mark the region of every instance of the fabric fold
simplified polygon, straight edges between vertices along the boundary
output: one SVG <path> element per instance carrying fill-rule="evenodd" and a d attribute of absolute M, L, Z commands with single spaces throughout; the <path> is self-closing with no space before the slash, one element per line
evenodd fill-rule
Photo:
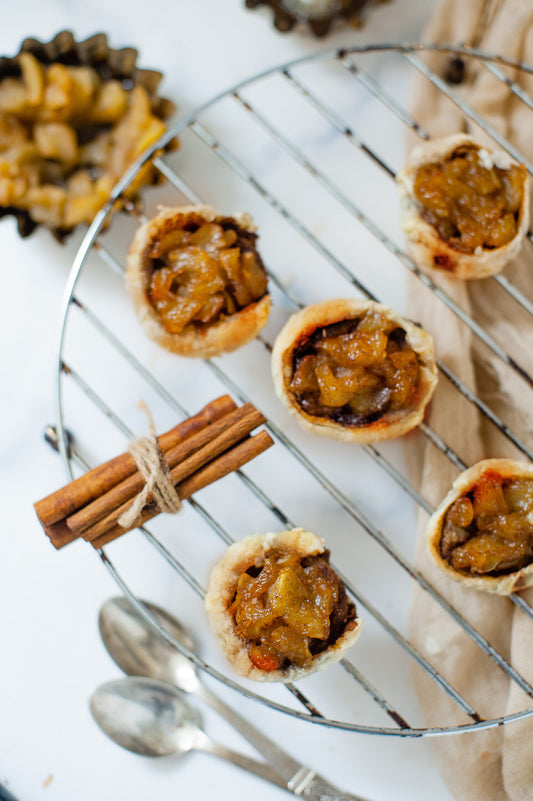
<path fill-rule="evenodd" d="M 421 283 L 409 276 L 408 313 L 435 336 L 437 356 L 505 422 L 527 447 L 533 451 L 533 408 L 531 386 L 499 358 Z M 410 622 L 410 640 L 483 719 L 511 713 L 533 706 L 533 701 L 420 587 L 414 589 Z M 533 717 L 496 728 L 434 739 L 441 770 L 450 790 L 459 801 L 525 801 L 533 798 Z M 424 42 L 465 45 L 533 64 L 533 4 L 528 0 L 446 0 L 439 5 L 423 37 Z M 431 582 L 528 682 L 533 682 L 533 621 L 508 599 L 466 589 L 445 576 L 427 558 L 424 533 L 428 515 L 421 514 L 416 560 L 418 566 Z M 533 376 L 533 317 L 493 279 L 462 282 L 438 275 L 433 280 L 529 373 Z M 467 465 L 488 457 L 528 458 L 452 386 L 442 373 L 427 421 Z M 466 58 L 462 82 L 450 87 L 523 153 L 524 158 L 533 161 L 533 109 L 511 93 L 510 87 L 479 62 Z M 412 115 L 433 138 L 465 130 L 495 147 L 491 139 L 424 76 L 417 74 L 413 86 Z M 409 456 L 412 475 L 422 495 L 436 507 L 448 490 L 459 471 L 432 445 L 421 438 L 416 453 Z M 429 677 L 416 669 L 416 686 L 428 725 L 453 725 L 472 721 Z M 526 241 L 517 260 L 505 270 L 505 277 L 528 298 L 533 298 L 533 246 Z M 449 75 L 451 54 L 435 52 L 424 55 L 424 62 L 441 77 Z M 516 80 L 525 91 L 533 92 L 533 75 L 498 65 L 512 80 Z M 533 604 L 533 589 L 523 594 Z"/>

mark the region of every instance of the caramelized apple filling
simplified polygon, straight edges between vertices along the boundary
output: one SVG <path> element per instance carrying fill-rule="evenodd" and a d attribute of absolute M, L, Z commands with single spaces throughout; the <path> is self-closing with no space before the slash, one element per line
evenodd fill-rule
<path fill-rule="evenodd" d="M 414 195 L 419 204 L 419 211 L 424 220 L 435 228 L 440 238 L 448 243 L 452 248 L 465 253 L 474 253 L 477 248 L 495 249 L 504 246 L 516 236 L 526 174 L 525 165 L 511 163 L 503 169 L 493 164 L 490 152 L 470 146 L 461 146 L 456 149 L 445 162 L 422 165 L 417 171 L 414 186 Z"/>
<path fill-rule="evenodd" d="M 294 551 L 286 549 L 272 549 L 266 553 L 262 566 L 250 568 L 239 577 L 236 592 L 229 611 L 235 621 L 236 633 L 246 642 L 250 659 L 259 670 L 270 671 L 291 666 L 306 666 L 316 656 L 335 643 L 342 634 L 355 626 L 355 606 L 348 598 L 343 584 L 329 564 L 329 552 L 302 558 Z"/>
<path fill-rule="evenodd" d="M 293 373 L 290 388 L 302 409 L 315 417 L 327 417 L 346 426 L 361 426 L 375 421 L 387 413 L 409 408 L 415 398 L 419 377 L 419 362 L 416 352 L 407 344 L 405 331 L 394 322 L 377 312 L 369 311 L 359 319 L 347 320 L 319 328 L 297 346 L 293 354 Z"/>
<path fill-rule="evenodd" d="M 62 63 L 42 64 L 30 52 L 22 52 L 17 59 L 20 75 L 5 77 L 0 81 L 0 206 L 26 211 L 34 222 L 68 230 L 83 222 L 89 223 L 108 199 L 113 186 L 140 154 L 165 131 L 165 124 L 152 109 L 152 101 L 143 86 L 125 87 L 121 81 L 102 78 L 94 68 L 87 66 L 68 66 Z M 126 191 L 133 197 L 140 187 L 153 181 L 153 168 L 149 165 Z"/>
<path fill-rule="evenodd" d="M 533 479 L 503 480 L 495 471 L 487 471 L 476 483 L 473 490 L 453 503 L 446 512 L 440 544 L 441 555 L 457 570 L 466 574 L 483 575 L 500 575 L 518 570 L 533 562 Z"/>
<path fill-rule="evenodd" d="M 182 225 L 165 231 L 160 239 L 148 249 L 146 256 L 153 261 L 148 293 L 151 304 L 157 312 L 165 329 L 171 334 L 180 334 L 187 325 L 198 327 L 206 326 L 233 314 L 258 301 L 267 293 L 267 278 L 265 269 L 255 247 L 256 235 L 240 228 L 229 218 L 206 223 L 199 215 L 189 214 Z"/>

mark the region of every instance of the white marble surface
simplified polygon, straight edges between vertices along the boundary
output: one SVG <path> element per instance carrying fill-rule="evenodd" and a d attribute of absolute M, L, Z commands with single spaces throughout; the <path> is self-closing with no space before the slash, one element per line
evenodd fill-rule
<path fill-rule="evenodd" d="M 0 778 L 21 801 L 88 801 L 92 799 L 187 799 L 251 797 L 258 801 L 288 797 L 279 790 L 207 756 L 196 753 L 184 759 L 145 760 L 118 749 L 101 734 L 90 718 L 86 699 L 97 683 L 120 675 L 100 644 L 96 615 L 101 602 L 116 592 L 116 587 L 91 550 L 79 543 L 57 554 L 50 546 L 35 519 L 31 503 L 65 482 L 65 470 L 58 456 L 42 441 L 43 426 L 55 420 L 55 362 L 62 295 L 69 268 L 82 236 L 77 235 L 62 249 L 45 232 L 21 242 L 11 220 L 0 223 L 3 285 L 1 322 L 3 347 L 0 452 L 0 481 L 4 526 L 0 538 L 0 613 L 2 640 L 0 655 Z M 164 94 L 177 102 L 183 114 L 240 80 L 263 69 L 327 47 L 376 41 L 417 40 L 435 0 L 400 0 L 376 13 L 363 32 L 345 30 L 320 43 L 299 32 L 285 37 L 272 30 L 268 11 L 245 12 L 241 0 L 176 0 L 171 4 L 156 0 L 61 2 L 28 0 L 11 8 L 0 29 L 0 53 L 12 54 L 28 34 L 45 40 L 66 27 L 82 38 L 99 30 L 107 32 L 114 46 L 133 45 L 140 50 L 140 63 L 165 72 Z M 375 801 L 449 801 L 428 740 L 404 741 L 317 728 L 288 718 L 220 688 L 220 692 L 294 754 L 349 791 Z M 205 712 L 207 731 L 233 747 L 252 751 L 224 723 Z M 96 302 L 104 284 L 97 276 L 85 291 Z M 168 582 L 160 593 L 162 601 L 172 596 Z M 139 565 L 128 562 L 136 582 Z M 90 348 L 88 339 L 76 343 L 78 349 Z"/>

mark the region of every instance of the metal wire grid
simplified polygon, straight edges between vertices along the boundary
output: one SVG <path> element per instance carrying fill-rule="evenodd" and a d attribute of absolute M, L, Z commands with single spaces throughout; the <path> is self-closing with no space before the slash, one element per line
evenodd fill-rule
<path fill-rule="evenodd" d="M 215 99 L 167 134 L 158 147 L 186 129 L 247 184 L 343 277 L 367 299 L 379 300 L 318 237 L 251 172 L 239 157 L 199 121 L 203 111 L 216 105 L 222 98 L 233 97 L 264 132 L 329 195 L 362 224 L 491 349 L 493 353 L 532 387 L 533 378 L 483 329 L 424 274 L 378 225 L 305 156 L 286 134 L 242 96 L 243 90 L 277 73 L 338 132 L 393 179 L 395 171 L 345 123 L 335 110 L 322 101 L 294 73 L 294 67 L 321 60 L 336 62 L 391 113 L 424 140 L 430 136 L 390 94 L 352 58 L 381 51 L 399 54 L 447 95 L 472 120 L 479 124 L 503 148 L 523 163 L 525 159 L 419 58 L 424 45 L 380 45 L 326 53 L 268 71 Z M 373 726 L 328 718 L 295 685 L 286 686 L 305 710 L 291 708 L 257 693 L 226 676 L 173 639 L 148 612 L 114 566 L 104 549 L 98 552 L 109 572 L 137 609 L 164 638 L 189 657 L 198 667 L 241 693 L 281 711 L 316 723 L 352 731 L 401 736 L 419 736 L 487 728 L 532 714 L 533 710 L 483 721 L 477 712 L 383 615 L 337 567 L 351 595 L 419 666 L 423 668 L 473 722 L 432 728 L 413 727 L 385 696 L 345 657 L 340 665 L 393 721 L 394 727 Z M 110 205 L 100 212 L 86 236 L 74 262 L 67 289 L 61 330 L 58 365 L 58 445 L 71 477 L 71 460 L 83 469 L 90 467 L 74 447 L 68 447 L 64 421 L 63 380 L 66 376 L 130 439 L 134 434 L 71 365 L 65 363 L 63 355 L 69 310 L 74 304 L 89 322 L 155 392 L 183 418 L 190 414 L 88 306 L 74 298 L 75 289 L 88 255 L 93 251 L 116 274 L 122 277 L 124 268 L 99 238 L 110 214 Z M 432 597 L 527 695 L 533 698 L 533 689 L 505 658 L 459 613 L 396 548 L 390 538 L 299 449 L 271 420 L 267 425 L 272 435 L 391 558 Z M 530 448 L 444 364 L 437 362 L 443 377 L 529 459 L 533 459 Z M 458 56 L 474 57 L 509 89 L 533 110 L 533 101 L 501 68 L 508 65 L 533 73 L 533 68 L 471 49 L 433 47 Z M 111 203 L 122 193 L 149 157 L 180 195 L 193 203 L 204 202 L 169 163 L 167 157 L 154 156 L 155 147 L 133 166 L 115 190 Z M 427 513 L 433 509 L 397 467 L 371 444 L 363 449 Z M 147 527 L 142 527 L 143 535 L 198 595 L 203 596 L 202 585 Z M 285 529 L 296 525 L 244 470 L 237 473 L 245 488 L 272 512 Z M 461 471 L 467 465 L 429 425 L 421 424 L 421 433 Z M 209 360 L 206 365 L 240 403 L 249 399 L 219 364 Z M 194 497 L 188 503 L 227 544 L 233 538 Z M 493 277 L 525 310 L 533 314 L 533 304 L 502 276 Z M 278 291 L 297 309 L 305 305 L 276 274 L 269 274 Z M 510 600 L 531 618 L 533 609 L 517 594 Z M 131 204 L 125 207 L 139 223 L 144 219 Z M 526 161 L 527 170 L 533 175 L 533 166 Z M 271 344 L 259 337 L 269 351 Z"/>

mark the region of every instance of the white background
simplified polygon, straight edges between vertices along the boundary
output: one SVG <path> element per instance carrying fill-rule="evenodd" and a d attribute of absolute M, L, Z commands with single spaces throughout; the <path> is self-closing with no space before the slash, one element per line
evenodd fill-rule
<path fill-rule="evenodd" d="M 82 236 L 77 234 L 62 248 L 44 231 L 22 242 L 11 219 L 0 223 L 2 355 L 0 453 L 0 491 L 2 514 L 0 541 L 0 778 L 21 801 L 88 801 L 92 799 L 187 799 L 251 797 L 258 801 L 289 796 L 208 756 L 195 754 L 181 760 L 145 760 L 122 751 L 104 737 L 91 720 L 86 700 L 97 683 L 120 675 L 99 642 L 96 612 L 103 601 L 117 589 L 91 549 L 80 543 L 57 554 L 47 541 L 35 518 L 31 504 L 65 482 L 65 471 L 59 457 L 42 441 L 43 426 L 55 420 L 55 361 L 62 295 L 69 268 Z M 320 42 L 303 32 L 281 35 L 271 27 L 269 11 L 246 11 L 241 0 L 148 0 L 27 1 L 10 5 L 0 28 L 0 54 L 13 55 L 26 35 L 46 41 L 61 29 L 70 29 L 80 38 L 104 30 L 115 47 L 134 45 L 140 52 L 139 64 L 165 72 L 162 93 L 175 101 L 183 115 L 222 90 L 266 68 L 329 47 L 367 42 L 418 40 L 435 0 L 397 0 L 375 13 L 363 32 L 345 29 Z M 427 740 L 403 741 L 326 730 L 295 721 L 239 697 L 221 687 L 220 691 L 289 750 L 345 789 L 374 801 L 450 801 Z M 252 753 L 226 725 L 205 713 L 207 730 L 230 745 Z"/>

